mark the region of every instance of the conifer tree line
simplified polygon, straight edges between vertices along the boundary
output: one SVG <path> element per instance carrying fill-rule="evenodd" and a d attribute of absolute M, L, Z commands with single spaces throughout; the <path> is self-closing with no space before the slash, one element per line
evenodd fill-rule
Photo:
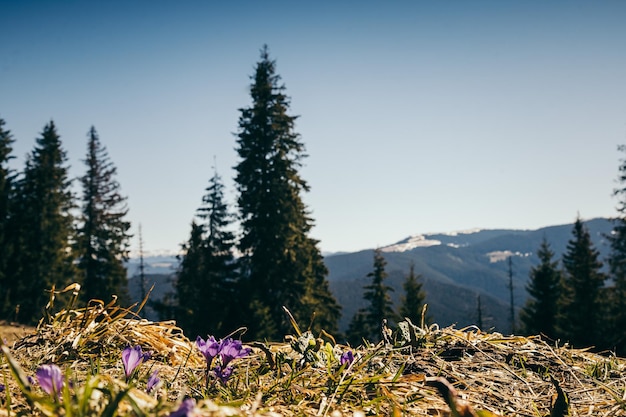
<path fill-rule="evenodd" d="M 189 239 L 183 246 L 174 294 L 165 309 L 176 318 L 178 324 L 190 335 L 227 335 L 241 326 L 246 329 L 243 338 L 257 340 L 278 340 L 294 331 L 285 307 L 301 327 L 318 333 L 322 330 L 336 334 L 340 308 L 330 291 L 327 279 L 328 272 L 316 240 L 310 237 L 313 221 L 302 199 L 304 193 L 309 191 L 309 185 L 298 173 L 305 155 L 305 146 L 295 128 L 296 116 L 289 114 L 290 100 L 276 70 L 276 62 L 270 58 L 268 48 L 264 46 L 254 72 L 250 89 L 251 105 L 241 108 L 236 136 L 236 150 L 240 160 L 234 168 L 237 195 L 236 210 L 231 210 L 224 198 L 224 185 L 219 174 L 214 172 L 191 227 Z"/>
<path fill-rule="evenodd" d="M 403 283 L 404 294 L 400 299 L 400 305 L 397 313 L 394 309 L 390 294 L 395 290 L 385 282 L 388 275 L 385 269 L 387 263 L 381 249 L 377 247 L 373 255 L 373 271 L 367 274 L 371 282 L 364 286 L 363 298 L 366 302 L 366 306 L 358 310 L 351 319 L 346 336 L 347 341 L 354 346 L 360 345 L 363 341 L 376 342 L 384 338 L 382 334 L 385 327 L 396 323 L 400 320 L 408 319 L 415 325 L 421 325 L 426 295 L 422 287 L 421 275 L 416 274 L 414 264 L 410 263 L 409 272 Z"/>
<path fill-rule="evenodd" d="M 116 169 L 93 126 L 87 133 L 86 172 L 79 180 L 82 186 L 81 196 L 74 195 L 71 190 L 73 179 L 69 178 L 66 152 L 62 145 L 61 138 L 53 121 L 45 125 L 32 150 L 26 157 L 24 169 L 17 173 L 9 167 L 14 139 L 4 120 L 0 120 L 0 318 L 34 325 L 42 316 L 42 310 L 50 296 L 47 290 L 62 291 L 69 283 L 77 282 L 82 285 L 81 296 L 83 302 L 93 299 L 108 303 L 114 293 L 123 302 L 127 301 L 125 261 L 128 257 L 130 223 L 124 219 L 127 213 L 126 198 L 120 192 L 120 186 L 116 179 Z"/>
<path fill-rule="evenodd" d="M 330 291 L 327 279 L 328 272 L 316 240 L 308 236 L 314 224 L 301 196 L 310 189 L 298 171 L 305 156 L 305 147 L 294 128 L 296 117 L 289 114 L 289 100 L 266 47 L 263 47 L 250 87 L 251 105 L 240 110 L 236 149 L 240 159 L 236 167 L 237 213 L 231 213 L 225 203 L 221 177 L 215 172 L 209 183 L 196 217 L 192 223 L 189 240 L 183 245 L 183 254 L 177 276 L 173 313 L 179 325 L 191 334 L 227 334 L 240 325 L 246 328 L 246 338 L 277 340 L 294 331 L 284 308 L 286 307 L 299 325 L 318 333 L 322 330 L 337 335 L 340 307 Z M 381 251 L 376 250 L 374 260 L 375 271 L 371 273 L 372 283 L 365 287 L 365 297 L 371 305 L 357 314 L 358 326 L 352 325 L 350 339 L 357 343 L 363 338 L 375 339 L 383 319 L 396 320 L 389 295 L 391 288 L 385 284 L 385 262 Z M 405 285 L 406 299 L 403 303 L 402 313 L 419 324 L 424 297 L 418 277 L 412 268 Z M 237 237 L 231 232 L 234 220 L 240 224 L 240 232 Z"/>
<path fill-rule="evenodd" d="M 521 312 L 521 322 L 523 331 L 527 334 L 541 334 L 550 339 L 569 343 L 576 347 L 592 347 L 596 350 L 611 350 L 620 355 L 626 354 L 626 158 L 622 158 L 619 165 L 618 186 L 614 191 L 614 195 L 618 200 L 618 214 L 613 220 L 613 230 L 606 238 L 610 245 L 610 251 L 607 259 L 603 261 L 593 244 L 589 233 L 579 216 L 573 226 L 571 238 L 560 261 L 556 259 L 548 241 L 544 238 L 537 252 L 540 263 L 531 269 L 527 289 L 529 297 Z M 626 146 L 618 146 L 618 152 L 626 152 Z"/>
<path fill-rule="evenodd" d="M 316 240 L 308 236 L 314 223 L 302 199 L 302 194 L 309 191 L 308 183 L 298 174 L 305 155 L 305 147 L 295 128 L 296 116 L 289 114 L 290 101 L 276 71 L 276 64 L 265 45 L 252 77 L 250 89 L 251 105 L 241 109 L 236 137 L 236 150 L 240 159 L 235 167 L 237 195 L 236 210 L 231 210 L 224 200 L 224 186 L 220 175 L 214 171 L 191 226 L 189 239 L 183 244 L 173 297 L 169 299 L 169 306 L 159 306 L 190 335 L 227 335 L 244 325 L 246 338 L 257 340 L 279 340 L 293 331 L 286 308 L 302 329 L 310 329 L 317 335 L 321 330 L 337 335 L 340 307 L 330 291 L 327 279 L 328 272 Z M 381 252 L 377 250 L 372 284 L 366 287 L 366 297 L 374 307 L 362 312 L 365 327 L 358 329 L 359 337 L 374 337 L 382 318 L 395 319 L 388 294 L 390 288 L 384 284 L 384 259 Z M 403 313 L 419 323 L 424 296 L 412 266 L 407 285 L 407 301 Z"/>
<path fill-rule="evenodd" d="M 192 226 L 190 237 L 184 245 L 176 280 L 174 302 L 169 308 L 184 330 L 193 336 L 210 334 L 225 335 L 240 326 L 247 328 L 246 338 L 275 340 L 292 331 L 284 306 L 302 326 L 336 333 L 340 308 L 329 289 L 326 269 L 317 241 L 309 236 L 314 223 L 301 197 L 310 188 L 298 172 L 306 155 L 304 145 L 295 129 L 296 116 L 289 115 L 290 102 L 265 46 L 250 86 L 251 106 L 241 109 L 236 143 L 240 161 L 235 168 L 238 196 L 236 212 L 232 212 L 224 200 L 224 184 L 216 171 L 210 180 Z M 109 302 L 114 293 L 123 304 L 128 301 L 126 270 L 124 264 L 129 255 L 130 224 L 126 219 L 128 209 L 116 178 L 116 169 L 93 127 L 87 133 L 86 173 L 79 179 L 83 194 L 72 195 L 66 153 L 53 120 L 45 125 L 33 151 L 28 155 L 23 172 L 13 172 L 9 167 L 14 138 L 0 121 L 0 317 L 25 323 L 35 323 L 42 315 L 42 309 L 49 297 L 47 289 L 61 290 L 72 282 L 80 282 L 82 302 Z M 236 233 L 232 226 L 236 221 L 240 226 Z"/>

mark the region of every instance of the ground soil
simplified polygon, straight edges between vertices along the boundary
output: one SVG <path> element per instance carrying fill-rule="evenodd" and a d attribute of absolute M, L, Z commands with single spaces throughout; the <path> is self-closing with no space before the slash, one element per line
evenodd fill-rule
<path fill-rule="evenodd" d="M 9 346 L 13 344 L 13 342 L 23 337 L 23 336 L 31 334 L 35 332 L 35 328 L 33 327 L 23 325 L 14 323 L 9 323 L 5 321 L 0 321 L 0 339 Z"/>

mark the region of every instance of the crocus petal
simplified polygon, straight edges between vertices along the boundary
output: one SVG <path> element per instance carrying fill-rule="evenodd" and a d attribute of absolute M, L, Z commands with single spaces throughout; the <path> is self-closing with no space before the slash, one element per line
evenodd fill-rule
<path fill-rule="evenodd" d="M 63 378 L 61 370 L 57 365 L 51 364 L 49 365 L 42 365 L 36 372 L 36 376 L 39 384 L 45 392 L 51 395 L 55 395 L 60 396 L 63 385 Z"/>
<path fill-rule="evenodd" d="M 226 384 L 228 380 L 231 376 L 233 371 L 233 369 L 230 365 L 224 368 L 218 365 L 214 368 L 213 372 L 216 378 L 217 378 L 224 384 Z"/>
<path fill-rule="evenodd" d="M 195 404 L 196 406 L 195 400 L 191 398 L 186 398 L 181 404 L 178 409 L 173 412 L 169 414 L 169 417 L 189 417 L 191 412 L 195 409 Z"/>
<path fill-rule="evenodd" d="M 340 365 L 349 365 L 353 362 L 354 358 L 352 351 L 349 350 L 341 354 L 340 361 Z"/>
<path fill-rule="evenodd" d="M 131 346 L 125 348 L 122 353 L 122 359 L 124 367 L 125 374 L 127 379 L 132 375 L 134 371 L 137 367 L 144 359 L 144 355 L 140 346 L 138 345 L 133 348 L 129 347 Z"/>
<path fill-rule="evenodd" d="M 158 369 L 155 369 L 151 375 L 148 379 L 147 383 L 147 387 L 146 389 L 149 394 L 160 381 L 160 378 L 158 378 Z"/>
<path fill-rule="evenodd" d="M 215 357 L 218 353 L 221 344 L 217 342 L 213 336 L 210 336 L 205 342 L 199 335 L 196 340 L 196 345 L 205 358 L 207 364 L 207 368 L 210 368 L 212 362 Z"/>
<path fill-rule="evenodd" d="M 207 340 L 207 351 L 211 356 L 215 357 L 218 353 L 220 345 L 220 343 L 212 336 L 210 336 Z"/>
<path fill-rule="evenodd" d="M 236 340 L 230 339 L 223 340 L 220 345 L 220 350 L 219 352 L 223 367 L 229 364 L 228 363 L 234 359 L 239 358 L 245 357 L 251 352 L 251 348 L 243 348 L 241 341 Z"/>
<path fill-rule="evenodd" d="M 6 388 L 4 384 L 0 383 L 0 393 L 4 392 Z"/>

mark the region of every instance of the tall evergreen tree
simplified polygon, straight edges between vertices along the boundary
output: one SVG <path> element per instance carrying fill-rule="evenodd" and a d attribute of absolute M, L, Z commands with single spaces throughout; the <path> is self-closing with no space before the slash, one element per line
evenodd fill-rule
<path fill-rule="evenodd" d="M 483 312 L 480 293 L 477 296 L 477 304 L 476 321 L 476 325 L 477 325 L 479 329 L 484 329 Z"/>
<path fill-rule="evenodd" d="M 364 338 L 371 341 L 375 341 L 381 339 L 380 331 L 383 318 L 391 321 L 395 321 L 396 317 L 390 295 L 393 289 L 385 283 L 387 276 L 385 269 L 386 261 L 381 250 L 378 247 L 374 252 L 374 270 L 366 276 L 372 280 L 369 284 L 364 286 L 364 290 L 363 298 L 369 302 L 365 308 L 359 310 L 352 319 L 348 333 L 348 339 L 351 343 L 355 343 L 360 338 Z"/>
<path fill-rule="evenodd" d="M 515 313 L 514 296 L 513 270 L 512 258 L 510 255 L 507 260 L 508 266 L 508 275 L 509 281 L 507 287 L 509 290 L 510 301 L 509 306 L 509 319 L 511 335 L 515 333 L 516 325 Z"/>
<path fill-rule="evenodd" d="M 611 308 L 610 315 L 611 319 L 610 328 L 607 333 L 613 336 L 607 340 L 610 347 L 614 348 L 620 354 L 626 354 L 626 158 L 622 158 L 620 161 L 618 181 L 619 186 L 614 189 L 614 195 L 618 200 L 617 210 L 618 214 L 613 220 L 613 229 L 611 234 L 607 237 L 610 243 L 610 253 L 608 259 L 610 274 L 613 284 L 611 291 Z M 618 151 L 626 153 L 626 145 L 622 145 L 618 147 Z"/>
<path fill-rule="evenodd" d="M 74 279 L 73 254 L 71 243 L 73 232 L 73 217 L 71 213 L 73 206 L 73 196 L 70 190 L 71 182 L 68 178 L 67 158 L 55 126 L 51 120 L 44 128 L 32 153 L 27 156 L 23 177 L 17 183 L 15 202 L 15 235 L 18 240 L 19 250 L 16 254 L 13 268 L 16 287 L 14 292 L 16 303 L 20 303 L 18 319 L 23 322 L 36 322 L 41 316 L 41 309 L 45 306 L 48 296 L 45 291 L 53 286 L 60 288 L 70 283 Z"/>
<path fill-rule="evenodd" d="M 393 309 L 390 293 L 395 290 L 385 282 L 388 276 L 385 268 L 387 263 L 380 248 L 377 248 L 374 252 L 374 270 L 367 275 L 372 279 L 371 283 L 365 286 L 364 298 L 371 304 L 367 310 L 366 318 L 370 328 L 378 330 L 383 320 L 396 321 L 396 315 Z"/>
<path fill-rule="evenodd" d="M 177 297 L 182 308 L 178 324 L 192 337 L 199 335 L 205 337 L 209 334 L 222 336 L 234 330 L 240 317 L 238 313 L 239 302 L 236 298 L 235 288 L 237 273 L 234 252 L 235 236 L 229 229 L 232 221 L 232 217 L 224 200 L 223 183 L 216 171 L 210 181 L 197 214 L 202 224 L 193 223 L 191 235 L 177 282 Z"/>
<path fill-rule="evenodd" d="M 565 269 L 560 304 L 559 328 L 564 339 L 578 347 L 597 346 L 601 341 L 600 334 L 603 305 L 600 295 L 606 276 L 601 271 L 602 263 L 598 260 L 599 254 L 593 245 L 588 231 L 578 217 L 572 231 L 573 237 L 568 243 L 567 248 L 562 260 Z"/>
<path fill-rule="evenodd" d="M 560 297 L 561 272 L 558 269 L 558 261 L 553 261 L 554 253 L 551 249 L 548 242 L 544 237 L 538 250 L 537 254 L 540 264 L 530 269 L 530 279 L 526 287 L 529 297 L 520 313 L 520 316 L 525 334 L 532 335 L 543 334 L 551 338 L 557 338 L 557 327 L 558 301 Z"/>
<path fill-rule="evenodd" d="M 413 324 L 421 326 L 422 312 L 425 302 L 426 295 L 422 288 L 421 275 L 415 273 L 415 267 L 413 261 L 410 265 L 409 272 L 403 284 L 404 296 L 401 297 L 401 303 L 399 313 L 401 317 L 409 318 Z"/>
<path fill-rule="evenodd" d="M 9 316 L 13 307 L 11 301 L 11 288 L 13 287 L 8 270 L 9 260 L 13 255 L 13 246 L 10 237 L 9 226 L 10 216 L 10 204 L 12 196 L 12 183 L 14 179 L 13 171 L 8 166 L 8 162 L 13 158 L 12 154 L 12 144 L 14 141 L 10 132 L 4 129 L 5 121 L 0 118 L 0 318 Z"/>
<path fill-rule="evenodd" d="M 210 326 L 204 329 L 205 333 L 225 334 L 235 330 L 235 326 L 240 324 L 235 322 L 242 317 L 237 316 L 239 303 L 235 293 L 235 286 L 238 281 L 237 268 L 234 257 L 235 241 L 235 234 L 230 230 L 233 220 L 233 216 L 230 212 L 227 204 L 224 200 L 224 185 L 216 170 L 203 197 L 203 204 L 198 211 L 198 217 L 204 221 L 204 263 L 205 271 L 204 275 L 203 298 L 209 300 L 218 311 L 212 310 L 206 310 L 207 315 L 212 313 L 215 317 Z"/>
<path fill-rule="evenodd" d="M 371 341 L 371 335 L 375 331 L 369 328 L 366 319 L 366 309 L 359 309 L 354 315 L 351 320 L 348 327 L 346 334 L 346 338 L 348 343 L 353 346 L 359 346 L 363 340 Z"/>
<path fill-rule="evenodd" d="M 199 332 L 197 328 L 200 324 L 195 322 L 200 318 L 195 315 L 195 309 L 204 302 L 198 290 L 200 283 L 201 275 L 203 268 L 203 228 L 194 220 L 191 225 L 191 229 L 190 236 L 187 242 L 182 245 L 182 255 L 179 256 L 180 262 L 176 276 L 175 285 L 176 292 L 172 302 L 176 305 L 175 311 L 175 315 L 178 325 L 184 330 L 188 337 L 192 338 L 198 335 L 207 336 Z M 210 316 L 204 318 L 210 321 Z"/>
<path fill-rule="evenodd" d="M 99 299 L 107 302 L 115 293 L 123 303 L 129 301 L 128 292 L 127 272 L 123 262 L 128 261 L 130 241 L 130 222 L 125 220 L 128 210 L 125 197 L 120 194 L 120 184 L 115 178 L 118 171 L 109 157 L 107 150 L 101 143 L 95 128 L 91 127 L 88 136 L 87 156 L 84 161 L 87 167 L 87 172 L 81 179 L 83 192 L 82 197 L 82 207 L 76 239 L 76 251 L 80 281 L 82 285 L 81 296 L 84 300 Z"/>
<path fill-rule="evenodd" d="M 323 328 L 331 332 L 335 331 L 340 308 L 329 291 L 326 278 L 328 273 L 317 245 L 318 241 L 308 236 L 314 223 L 300 195 L 310 189 L 298 171 L 302 164 L 305 148 L 294 128 L 296 117 L 289 115 L 289 100 L 275 70 L 275 61 L 271 60 L 266 45 L 262 50 L 250 90 L 252 102 L 250 107 L 240 109 L 239 130 L 237 134 L 237 151 L 241 161 L 236 166 L 236 181 L 239 194 L 238 203 L 242 234 L 238 246 L 242 255 L 243 293 L 247 296 L 249 337 L 276 339 L 293 330 L 281 307 L 286 306 L 299 323 L 308 323 L 315 313 L 314 329 Z"/>

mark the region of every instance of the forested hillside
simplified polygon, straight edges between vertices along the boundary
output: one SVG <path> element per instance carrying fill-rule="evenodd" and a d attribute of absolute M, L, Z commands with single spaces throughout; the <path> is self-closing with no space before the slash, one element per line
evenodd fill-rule
<path fill-rule="evenodd" d="M 549 241 L 559 260 L 564 252 L 571 234 L 572 223 L 531 230 L 516 230 L 506 229 L 477 231 L 469 233 L 447 234 L 428 234 L 423 238 L 442 243 L 426 247 L 418 246 L 406 251 L 384 251 L 389 276 L 388 283 L 394 290 L 391 295 L 396 306 L 402 294 L 402 284 L 412 262 L 423 283 L 429 315 L 432 321 L 444 326 L 455 324 L 460 327 L 477 323 L 477 298 L 480 294 L 484 326 L 505 332 L 509 331 L 509 301 L 507 256 L 512 256 L 515 307 L 518 314 L 528 296 L 526 289 L 530 268 L 539 262 L 536 253 L 544 237 Z M 324 261 L 329 270 L 330 289 L 342 307 L 342 315 L 339 322 L 340 329 L 345 331 L 352 315 L 365 304 L 361 294 L 371 268 L 373 248 L 357 252 L 326 255 Z M 151 299 L 160 300 L 170 289 L 177 261 L 174 256 L 146 257 L 148 285 L 156 284 Z M 589 230 L 594 243 L 604 259 L 608 254 L 609 247 L 605 236 L 611 232 L 612 224 L 609 219 L 599 218 L 584 222 Z M 138 299 L 140 293 L 137 280 L 132 278 L 129 285 L 130 294 Z M 128 268 L 132 275 L 137 273 L 137 259 L 131 259 Z M 397 243 L 382 248 L 392 249 L 398 247 Z"/>
<path fill-rule="evenodd" d="M 538 263 L 536 252 L 545 236 L 559 259 L 564 252 L 571 234 L 572 224 L 547 227 L 531 231 L 509 230 L 487 230 L 455 235 L 438 234 L 426 235 L 427 239 L 441 241 L 439 245 L 420 247 L 401 252 L 395 251 L 384 252 L 389 275 L 388 284 L 395 289 L 391 297 L 397 302 L 402 293 L 402 283 L 411 263 L 415 263 L 415 271 L 422 276 L 430 317 L 440 325 L 456 324 L 462 326 L 477 323 L 477 296 L 481 296 L 484 325 L 506 332 L 510 329 L 509 314 L 508 264 L 504 261 L 512 255 L 515 309 L 523 305 L 527 297 L 526 289 L 530 268 Z M 366 275 L 371 269 L 372 249 L 358 252 L 325 257 L 325 262 L 329 269 L 329 279 L 331 288 L 343 308 L 340 328 L 345 329 L 350 318 L 356 310 L 365 304 L 359 295 L 366 280 Z M 609 247 L 606 237 L 611 232 L 612 224 L 608 219 L 598 218 L 585 222 L 594 243 L 604 259 L 608 254 Z"/>

